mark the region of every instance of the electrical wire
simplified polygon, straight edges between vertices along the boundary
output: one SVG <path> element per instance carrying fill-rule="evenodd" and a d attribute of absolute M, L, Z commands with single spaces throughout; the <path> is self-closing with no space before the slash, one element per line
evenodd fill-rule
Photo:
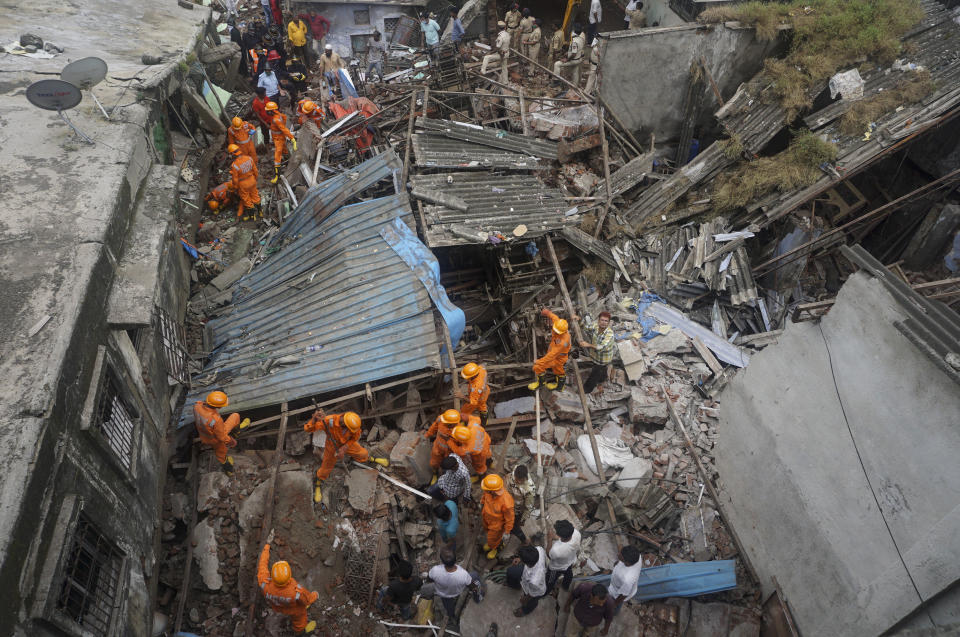
<path fill-rule="evenodd" d="M 887 531 L 903 567 L 932 626 L 937 626 L 926 606 L 926 602 L 920 592 L 906 563 L 885 515 L 867 471 L 844 407 L 839 388 L 828 341 L 822 327 L 822 322 L 818 322 L 818 328 L 822 337 L 827 355 L 835 391 L 847 429 L 862 471 Z"/>

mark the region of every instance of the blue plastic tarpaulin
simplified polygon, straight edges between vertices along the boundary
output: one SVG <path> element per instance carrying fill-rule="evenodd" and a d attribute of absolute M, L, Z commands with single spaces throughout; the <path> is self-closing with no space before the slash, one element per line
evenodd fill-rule
<path fill-rule="evenodd" d="M 728 590 L 736 587 L 735 560 L 719 560 L 703 562 L 677 563 L 643 569 L 638 580 L 638 590 L 633 599 L 637 601 L 645 601 L 670 597 L 690 597 Z M 609 583 L 610 574 L 576 578 L 581 581 Z"/>
<path fill-rule="evenodd" d="M 457 344 L 465 328 L 465 313 L 450 301 L 440 281 L 439 263 L 429 248 L 423 244 L 407 224 L 397 217 L 389 224 L 379 230 L 380 235 L 410 268 L 426 288 L 434 304 L 443 317 L 447 325 L 452 343 Z"/>
<path fill-rule="evenodd" d="M 634 305 L 638 317 L 637 321 L 642 326 L 642 341 L 647 342 L 661 334 L 653 329 L 659 324 L 655 318 L 644 315 L 645 310 L 654 302 L 666 303 L 662 298 L 655 294 L 645 291 Z"/>
<path fill-rule="evenodd" d="M 338 73 L 340 81 L 341 92 L 343 93 L 345 99 L 349 95 L 349 97 L 358 98 L 359 96 L 348 73 L 343 69 L 339 69 Z"/>

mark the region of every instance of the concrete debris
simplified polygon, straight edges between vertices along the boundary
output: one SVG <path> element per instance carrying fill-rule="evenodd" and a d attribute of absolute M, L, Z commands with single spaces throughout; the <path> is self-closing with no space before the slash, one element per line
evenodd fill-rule
<path fill-rule="evenodd" d="M 377 484 L 378 480 L 376 471 L 372 469 L 361 469 L 357 468 L 350 471 L 345 483 L 349 493 L 348 499 L 350 504 L 354 509 L 368 514 L 372 512 L 375 498 L 377 493 Z"/>
<path fill-rule="evenodd" d="M 220 590 L 223 585 L 223 578 L 219 572 L 220 566 L 218 555 L 218 540 L 220 529 L 220 524 L 215 522 L 213 518 L 207 518 L 194 527 L 192 539 L 195 545 L 193 554 L 198 566 L 202 581 L 207 588 L 212 591 Z"/>

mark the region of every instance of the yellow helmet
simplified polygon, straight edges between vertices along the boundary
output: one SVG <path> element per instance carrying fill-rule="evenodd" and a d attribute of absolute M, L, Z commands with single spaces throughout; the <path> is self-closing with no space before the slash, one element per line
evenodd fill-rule
<path fill-rule="evenodd" d="M 359 415 L 354 412 L 346 412 L 343 416 L 343 421 L 347 428 L 352 432 L 358 431 L 361 427 L 361 419 Z"/>
<path fill-rule="evenodd" d="M 215 200 L 210 200 L 208 203 L 209 208 L 212 210 L 216 211 L 219 207 L 219 203 Z"/>
<path fill-rule="evenodd" d="M 493 474 L 489 474 L 482 479 L 481 486 L 482 490 L 487 491 L 497 491 L 503 488 L 503 480 L 499 475 Z"/>
<path fill-rule="evenodd" d="M 232 120 L 232 127 L 236 129 L 240 129 L 241 128 L 243 123 L 241 119 L 238 117 L 234 117 Z"/>
<path fill-rule="evenodd" d="M 241 149 L 238 145 L 234 144 L 229 144 L 227 148 L 228 153 L 229 153 L 233 155 L 237 155 L 239 154 Z"/>
<path fill-rule="evenodd" d="M 285 586 L 290 581 L 292 574 L 288 562 L 284 561 L 278 561 L 272 566 L 271 573 L 273 582 L 279 586 Z"/>
<path fill-rule="evenodd" d="M 455 427 L 452 432 L 452 437 L 456 440 L 460 442 L 467 442 L 470 438 L 470 432 L 468 427 L 460 425 Z"/>
<path fill-rule="evenodd" d="M 567 320 L 563 319 L 559 319 L 553 323 L 553 331 L 560 335 L 565 334 L 568 330 L 568 324 Z"/>
<path fill-rule="evenodd" d="M 276 102 L 270 101 L 265 104 L 265 110 L 269 111 L 273 111 L 278 110 L 278 106 Z"/>
<path fill-rule="evenodd" d="M 302 110 L 306 113 L 312 113 L 316 109 L 316 105 L 313 101 L 309 100 L 304 100 L 302 103 Z"/>
<path fill-rule="evenodd" d="M 470 362 L 466 364 L 463 368 L 461 372 L 462 377 L 469 379 L 479 374 L 481 368 L 478 364 Z"/>
<path fill-rule="evenodd" d="M 213 391 L 207 395 L 205 400 L 207 404 L 215 408 L 221 408 L 227 406 L 229 402 L 227 395 L 221 391 Z"/>
<path fill-rule="evenodd" d="M 444 411 L 440 418 L 442 422 L 449 424 L 459 423 L 461 419 L 461 415 L 460 412 L 454 409 L 451 409 Z"/>

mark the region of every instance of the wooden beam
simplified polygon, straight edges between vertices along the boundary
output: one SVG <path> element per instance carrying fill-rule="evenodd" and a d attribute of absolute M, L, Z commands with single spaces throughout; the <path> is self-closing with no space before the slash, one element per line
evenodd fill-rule
<path fill-rule="evenodd" d="M 408 123 L 404 155 L 403 167 L 401 175 L 400 186 L 406 192 L 407 177 L 409 173 L 409 169 L 411 142 L 414 124 L 416 109 L 416 100 L 417 90 L 411 91 L 408 119 Z M 426 102 L 424 108 L 424 115 L 426 115 Z"/>
<path fill-rule="evenodd" d="M 460 392 L 459 375 L 457 371 L 457 364 L 454 355 L 454 350 L 449 329 L 445 321 L 441 318 L 443 332 L 445 339 L 451 371 L 451 377 L 454 395 L 454 408 L 459 411 L 461 406 Z"/>
<path fill-rule="evenodd" d="M 611 182 L 609 164 L 609 149 L 605 131 L 605 124 L 603 114 L 599 105 L 596 109 L 599 122 L 599 127 L 601 142 L 603 162 L 605 192 L 606 196 L 603 209 L 595 227 L 594 238 L 598 239 L 601 233 L 603 224 L 612 204 Z"/>
<path fill-rule="evenodd" d="M 495 465 L 494 466 L 494 472 L 502 475 L 505 465 L 505 460 L 518 420 L 518 416 L 514 415 L 510 420 L 509 430 L 505 439 L 501 446 L 500 452 Z M 485 428 L 489 431 L 490 427 Z M 488 419 L 488 425 L 491 423 Z"/>

